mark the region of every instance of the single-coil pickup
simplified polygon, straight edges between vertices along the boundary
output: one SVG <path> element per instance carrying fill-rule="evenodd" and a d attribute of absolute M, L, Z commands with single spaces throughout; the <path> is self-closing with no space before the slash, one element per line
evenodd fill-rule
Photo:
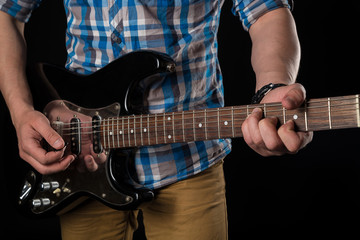
<path fill-rule="evenodd" d="M 97 115 L 94 115 L 92 119 L 92 123 L 93 137 L 93 151 L 98 154 L 102 152 L 103 149 L 102 148 L 100 136 L 101 126 L 101 116 Z"/>
<path fill-rule="evenodd" d="M 80 119 L 76 118 L 72 118 L 70 122 L 70 136 L 71 152 L 74 154 L 79 155 L 81 152 L 81 124 Z"/>

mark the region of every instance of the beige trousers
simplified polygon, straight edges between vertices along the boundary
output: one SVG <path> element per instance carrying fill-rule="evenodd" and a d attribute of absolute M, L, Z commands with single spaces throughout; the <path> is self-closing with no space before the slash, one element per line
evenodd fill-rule
<path fill-rule="evenodd" d="M 146 236 L 148 240 L 163 240 L 223 240 L 227 239 L 227 214 L 225 194 L 225 183 L 224 179 L 222 161 L 221 162 L 199 174 L 186 180 L 175 183 L 158 191 L 155 198 L 152 202 L 144 203 L 138 207 L 142 210 Z M 132 239 L 133 233 L 137 227 L 137 218 L 138 210 L 130 211 L 117 211 L 107 207 L 100 203 L 95 201 L 90 201 L 83 206 L 65 214 L 60 217 L 62 236 L 63 240 L 119 239 L 124 240 Z"/>

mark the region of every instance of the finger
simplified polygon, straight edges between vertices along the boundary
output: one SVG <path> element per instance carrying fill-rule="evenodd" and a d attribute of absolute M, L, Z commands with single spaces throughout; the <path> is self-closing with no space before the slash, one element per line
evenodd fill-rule
<path fill-rule="evenodd" d="M 242 128 L 244 140 L 249 146 L 255 150 L 264 145 L 258 125 L 260 120 L 262 119 L 262 110 L 259 108 L 255 108 L 243 124 Z"/>
<path fill-rule="evenodd" d="M 285 147 L 284 144 L 278 134 L 277 124 L 279 120 L 275 117 L 270 117 L 268 118 L 262 119 L 259 123 L 259 129 L 264 143 L 267 149 L 268 150 L 274 154 L 276 154 L 284 151 Z"/>
<path fill-rule="evenodd" d="M 98 164 L 96 163 L 94 157 L 90 155 L 86 155 L 84 158 L 84 162 L 86 167 L 88 170 L 88 171 L 93 172 L 97 170 L 98 168 Z"/>
<path fill-rule="evenodd" d="M 292 88 L 285 94 L 282 101 L 282 105 L 287 109 L 293 109 L 298 107 L 302 105 L 306 97 L 306 92 L 304 87 L 300 84 L 295 84 L 291 85 Z"/>
<path fill-rule="evenodd" d="M 19 147 L 20 151 L 20 157 L 22 153 L 25 153 L 33 158 L 42 165 L 48 165 L 58 161 L 63 157 L 65 150 L 65 148 L 59 151 L 54 151 L 48 152 L 41 146 L 40 142 L 35 139 L 31 138 L 28 140 L 24 140 L 22 145 Z"/>
<path fill-rule="evenodd" d="M 48 165 L 44 165 L 39 162 L 35 159 L 29 155 L 27 156 L 26 156 L 24 160 L 28 162 L 31 165 L 41 174 L 45 175 L 52 174 L 54 173 L 63 171 L 67 169 L 74 160 L 76 158 L 72 155 L 70 155 L 63 158 L 58 161 L 54 162 L 53 163 Z"/>
<path fill-rule="evenodd" d="M 107 160 L 107 156 L 103 150 L 103 152 L 98 154 L 93 151 L 93 145 L 90 145 L 90 149 L 91 155 L 92 155 L 94 159 L 97 164 L 101 164 L 105 162 Z"/>
<path fill-rule="evenodd" d="M 285 124 L 281 127 L 279 129 L 279 136 L 284 143 L 285 146 L 290 153 L 296 153 L 301 149 L 304 147 L 312 140 L 313 134 L 312 132 L 296 132 L 295 129 L 295 125 L 294 121 L 290 120 Z"/>

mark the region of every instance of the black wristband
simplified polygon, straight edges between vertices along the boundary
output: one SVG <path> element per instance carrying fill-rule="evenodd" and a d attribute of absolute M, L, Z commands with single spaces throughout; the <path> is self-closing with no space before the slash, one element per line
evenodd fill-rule
<path fill-rule="evenodd" d="M 256 93 L 252 98 L 251 102 L 252 104 L 256 104 L 260 103 L 263 98 L 272 90 L 278 88 L 278 87 L 287 86 L 286 84 L 275 84 L 271 83 L 264 86 L 256 92 Z"/>

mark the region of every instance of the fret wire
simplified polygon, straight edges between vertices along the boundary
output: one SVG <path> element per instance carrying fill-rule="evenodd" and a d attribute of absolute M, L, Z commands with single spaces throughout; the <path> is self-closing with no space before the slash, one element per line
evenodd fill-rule
<path fill-rule="evenodd" d="M 133 133 L 135 146 L 137 146 L 136 131 L 136 121 L 135 117 L 133 118 L 134 122 L 134 126 Z"/>
<path fill-rule="evenodd" d="M 111 134 L 108 134 L 108 142 L 109 148 L 111 148 L 110 135 Z M 110 129 L 110 125 L 108 125 L 107 133 L 108 132 L 109 133 Z M 108 124 L 110 121 L 110 119 L 108 119 Z"/>
<path fill-rule="evenodd" d="M 357 124 L 359 128 L 360 126 L 360 108 L 359 99 L 359 95 L 356 95 L 356 99 L 357 109 Z"/>
<path fill-rule="evenodd" d="M 143 127 L 142 122 L 143 118 L 140 118 L 140 131 L 141 145 L 143 146 L 144 145 L 143 140 Z"/>
<path fill-rule="evenodd" d="M 207 140 L 208 139 L 207 130 L 208 132 L 207 125 L 207 112 L 206 108 L 204 112 L 205 118 L 204 117 L 205 125 L 205 139 Z"/>
<path fill-rule="evenodd" d="M 305 126 L 305 130 L 308 131 L 308 121 L 307 110 L 308 112 L 307 107 L 307 103 L 305 103 L 304 111 L 305 109 L 304 114 L 304 118 Z"/>
<path fill-rule="evenodd" d="M 125 130 L 124 126 L 125 128 L 124 123 L 124 118 L 122 118 L 122 135 L 121 133 L 123 142 L 123 147 L 125 147 L 125 137 L 124 134 L 125 136 L 125 131 L 123 130 Z"/>
<path fill-rule="evenodd" d="M 284 107 L 282 107 L 283 117 L 283 122 L 285 125 L 286 121 L 286 108 Z"/>
<path fill-rule="evenodd" d="M 167 143 L 167 136 L 166 127 L 164 126 L 168 125 L 166 123 L 166 119 L 165 114 L 167 113 L 164 113 L 163 118 L 164 118 L 163 121 L 164 135 L 164 142 Z"/>
<path fill-rule="evenodd" d="M 150 116 L 151 115 L 147 114 L 147 121 L 148 119 L 147 124 L 147 132 L 146 130 L 148 137 L 148 142 L 150 145 L 150 128 L 149 124 L 150 120 Z"/>
<path fill-rule="evenodd" d="M 173 137 L 173 142 L 176 142 L 175 137 L 175 124 L 174 120 L 175 122 L 174 117 L 174 112 L 172 112 L 172 123 Z"/>
<path fill-rule="evenodd" d="M 196 137 L 195 126 L 195 112 L 194 109 L 192 113 L 193 127 L 193 135 L 194 141 L 196 141 Z"/>
<path fill-rule="evenodd" d="M 217 120 L 218 128 L 218 138 L 221 138 L 220 133 L 220 116 L 219 109 L 218 107 L 217 116 L 218 122 Z"/>
<path fill-rule="evenodd" d="M 265 118 L 267 115 L 266 107 L 266 103 L 264 103 L 263 106 L 263 114 Z"/>
<path fill-rule="evenodd" d="M 155 131 L 155 140 L 156 144 L 158 144 L 158 140 L 157 131 Z M 155 114 L 154 118 L 155 116 L 155 129 L 157 129 L 157 114 Z"/>
<path fill-rule="evenodd" d="M 331 107 L 330 98 L 328 98 L 328 110 L 329 124 L 329 128 L 332 129 L 331 113 Z"/>
<path fill-rule="evenodd" d="M 112 118 L 112 122 L 113 126 L 112 127 L 112 136 L 113 146 L 115 149 L 115 144 L 114 131 L 114 118 Z"/>
<path fill-rule="evenodd" d="M 231 119 L 232 123 L 232 133 L 233 137 L 235 137 L 234 126 L 234 107 L 231 107 L 232 115 L 231 113 L 231 117 L 232 121 Z"/>
<path fill-rule="evenodd" d="M 129 147 L 131 146 L 130 135 L 130 116 L 127 116 L 128 122 L 128 132 L 127 133 L 128 135 Z"/>
<path fill-rule="evenodd" d="M 186 141 L 185 138 L 185 131 L 184 120 L 185 122 L 184 117 L 184 112 L 182 112 L 182 127 L 183 137 L 184 143 Z"/>
<path fill-rule="evenodd" d="M 119 131 L 119 118 L 117 118 L 117 126 L 116 130 L 117 136 L 117 144 L 119 148 L 120 146 L 120 142 L 119 138 L 120 140 Z"/>

